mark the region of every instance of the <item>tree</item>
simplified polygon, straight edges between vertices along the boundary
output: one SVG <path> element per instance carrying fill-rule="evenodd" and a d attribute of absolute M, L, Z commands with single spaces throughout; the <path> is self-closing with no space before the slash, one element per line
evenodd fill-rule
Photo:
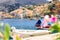
<path fill-rule="evenodd" d="M 51 11 L 50 10 L 46 10 L 44 13 L 44 15 L 50 15 L 51 13 Z"/>

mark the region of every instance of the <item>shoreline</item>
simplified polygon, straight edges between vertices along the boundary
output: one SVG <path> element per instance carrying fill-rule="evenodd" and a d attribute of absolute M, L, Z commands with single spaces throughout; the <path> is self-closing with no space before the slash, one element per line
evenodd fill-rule
<path fill-rule="evenodd" d="M 1 18 L 1 20 L 6 19 L 24 19 L 35 20 L 39 20 L 37 18 L 33 19 L 35 18 L 29 19 L 31 18 Z"/>
<path fill-rule="evenodd" d="M 41 35 L 40 36 L 48 34 L 50 34 L 50 31 L 46 30 L 20 30 L 16 29 L 15 33 L 20 34 L 22 34 L 22 37 L 25 38 L 37 36 Z"/>

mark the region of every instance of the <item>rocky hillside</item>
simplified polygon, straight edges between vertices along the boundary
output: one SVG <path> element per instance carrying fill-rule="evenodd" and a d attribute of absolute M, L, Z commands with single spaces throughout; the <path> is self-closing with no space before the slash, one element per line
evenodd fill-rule
<path fill-rule="evenodd" d="M 37 5 L 47 3 L 47 1 L 45 0 L 0 0 L 0 11 L 8 12 L 12 11 L 16 9 L 20 7 L 18 6 L 30 5 Z M 13 10 L 12 10 L 12 9 L 13 9 Z"/>

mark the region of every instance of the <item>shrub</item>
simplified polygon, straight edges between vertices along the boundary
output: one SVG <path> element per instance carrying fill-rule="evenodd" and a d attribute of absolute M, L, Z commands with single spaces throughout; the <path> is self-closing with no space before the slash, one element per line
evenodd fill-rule
<path fill-rule="evenodd" d="M 50 29 L 51 33 L 55 33 L 60 32 L 60 23 L 56 22 L 58 23 L 56 23 L 53 25 L 52 26 Z"/>

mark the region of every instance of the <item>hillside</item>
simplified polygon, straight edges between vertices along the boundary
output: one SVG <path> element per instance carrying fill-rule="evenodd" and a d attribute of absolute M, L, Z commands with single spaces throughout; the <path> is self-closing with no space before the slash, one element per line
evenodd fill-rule
<path fill-rule="evenodd" d="M 10 11 L 11 8 L 11 10 L 14 9 L 12 10 L 19 8 L 19 6 L 30 5 L 37 5 L 47 3 L 47 1 L 45 0 L 2 0 L 4 1 L 0 0 L 0 12 L 1 10 L 6 12 Z"/>

